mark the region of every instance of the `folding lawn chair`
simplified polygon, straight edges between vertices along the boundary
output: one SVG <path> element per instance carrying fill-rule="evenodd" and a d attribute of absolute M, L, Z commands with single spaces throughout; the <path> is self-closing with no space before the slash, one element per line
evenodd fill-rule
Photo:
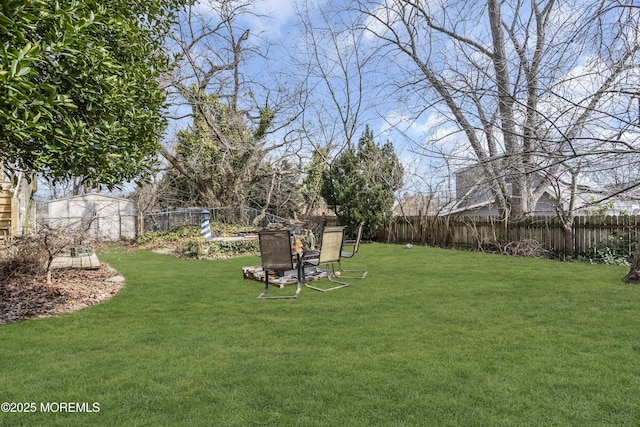
<path fill-rule="evenodd" d="M 304 265 L 316 266 L 325 265 L 327 274 L 327 279 L 332 282 L 340 285 L 326 289 L 310 285 L 305 281 L 305 286 L 318 291 L 326 292 L 350 286 L 350 284 L 335 279 L 339 276 L 335 269 L 335 264 L 339 263 L 342 249 L 344 233 L 344 227 L 341 226 L 337 227 L 325 227 L 323 231 L 320 251 L 317 258 L 305 259 Z"/>
<path fill-rule="evenodd" d="M 364 223 L 360 223 L 357 230 L 356 239 L 354 240 L 345 240 L 343 246 L 341 253 L 341 258 L 351 258 L 358 252 L 360 243 L 362 236 Z M 364 279 L 369 271 L 365 270 L 349 270 L 343 268 L 340 261 L 338 262 L 339 269 L 341 273 L 361 273 L 353 276 L 340 274 L 342 278 Z M 350 250 L 345 250 L 345 247 L 350 248 Z"/>
<path fill-rule="evenodd" d="M 290 234 L 288 230 L 272 230 L 258 232 L 259 239 L 260 253 L 264 274 L 265 288 L 256 299 L 292 299 L 297 298 L 300 293 L 302 281 L 303 280 L 299 261 L 294 267 L 294 255 L 292 254 L 291 239 Z M 265 296 L 269 289 L 269 272 L 281 272 L 292 271 L 296 269 L 297 283 L 297 289 L 293 295 L 283 295 Z"/>

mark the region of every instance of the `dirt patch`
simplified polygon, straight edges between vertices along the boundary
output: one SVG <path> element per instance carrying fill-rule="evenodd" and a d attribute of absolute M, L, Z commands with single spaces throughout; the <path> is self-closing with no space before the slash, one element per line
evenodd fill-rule
<path fill-rule="evenodd" d="M 124 285 L 124 281 L 118 273 L 107 264 L 101 262 L 100 268 L 95 270 L 65 269 L 57 269 L 52 271 L 52 283 L 48 285 L 43 277 L 23 276 L 14 277 L 0 282 L 0 324 L 72 312 L 97 304 L 114 296 Z"/>

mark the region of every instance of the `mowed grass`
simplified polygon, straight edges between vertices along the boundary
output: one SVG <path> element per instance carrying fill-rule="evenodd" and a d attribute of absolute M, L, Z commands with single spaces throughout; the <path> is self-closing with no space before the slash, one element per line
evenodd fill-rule
<path fill-rule="evenodd" d="M 182 260 L 145 251 L 129 251 L 113 248 L 98 254 L 126 277 L 128 283 L 118 295 L 106 303 L 68 315 L 0 326 L 0 402 L 98 402 L 99 413 L 0 413 L 0 426 L 73 426 L 77 425 L 184 426 L 497 426 L 640 425 L 640 286 L 622 284 L 625 267 L 569 263 L 417 247 L 407 250 L 395 245 L 368 244 L 344 266 L 370 270 L 366 280 L 352 280 L 353 286 L 325 294 L 305 288 L 298 300 L 257 301 L 262 284 L 242 279 L 241 266 L 260 264 L 255 256 L 216 261 Z"/>

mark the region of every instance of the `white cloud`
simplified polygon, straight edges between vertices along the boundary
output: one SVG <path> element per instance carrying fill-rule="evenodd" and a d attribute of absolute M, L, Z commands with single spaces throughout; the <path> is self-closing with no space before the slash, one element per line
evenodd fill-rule
<path fill-rule="evenodd" d="M 251 26 L 253 32 L 272 39 L 281 37 L 287 34 L 287 27 L 295 17 L 298 6 L 302 0 L 260 0 L 251 2 L 250 10 L 255 14 L 247 17 L 247 21 Z"/>
<path fill-rule="evenodd" d="M 282 22 L 286 21 L 295 15 L 296 7 L 300 0 L 262 0 L 260 1 L 255 1 L 251 3 L 251 7 L 258 15 L 266 15 L 278 21 Z"/>
<path fill-rule="evenodd" d="M 444 141 L 450 141 L 452 137 L 450 135 L 455 132 L 455 128 L 451 126 L 451 118 L 437 112 L 432 113 L 422 120 L 413 118 L 404 114 L 397 110 L 389 112 L 384 118 L 384 121 L 381 129 L 381 133 L 386 134 L 399 133 L 404 135 L 408 138 L 417 142 L 421 145 L 425 143 L 432 144 L 440 144 Z M 459 137 L 453 137 L 456 141 Z"/>
<path fill-rule="evenodd" d="M 378 36 L 383 35 L 388 31 L 388 26 L 392 26 L 393 19 L 392 16 L 396 14 L 391 3 L 385 0 L 382 4 L 375 9 L 371 11 L 365 21 L 364 25 L 367 30 L 364 38 L 372 40 L 377 38 Z"/>
<path fill-rule="evenodd" d="M 286 26 L 290 24 L 296 14 L 297 6 L 301 4 L 303 0 L 253 0 L 249 1 L 239 2 L 232 7 L 238 7 L 243 6 L 239 10 L 244 12 L 240 18 L 249 28 L 252 34 L 259 34 L 263 37 L 273 38 L 286 34 Z M 198 0 L 195 7 L 202 12 L 214 16 L 220 16 L 218 0 Z"/>

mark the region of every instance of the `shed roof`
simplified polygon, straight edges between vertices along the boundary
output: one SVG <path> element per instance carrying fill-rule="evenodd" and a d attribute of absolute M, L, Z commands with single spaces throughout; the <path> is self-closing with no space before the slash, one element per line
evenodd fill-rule
<path fill-rule="evenodd" d="M 48 203 L 58 202 L 60 201 L 81 200 L 116 200 L 122 202 L 134 204 L 132 200 L 126 198 L 96 193 L 90 193 L 82 195 L 75 196 L 71 196 L 54 199 L 49 201 Z"/>

